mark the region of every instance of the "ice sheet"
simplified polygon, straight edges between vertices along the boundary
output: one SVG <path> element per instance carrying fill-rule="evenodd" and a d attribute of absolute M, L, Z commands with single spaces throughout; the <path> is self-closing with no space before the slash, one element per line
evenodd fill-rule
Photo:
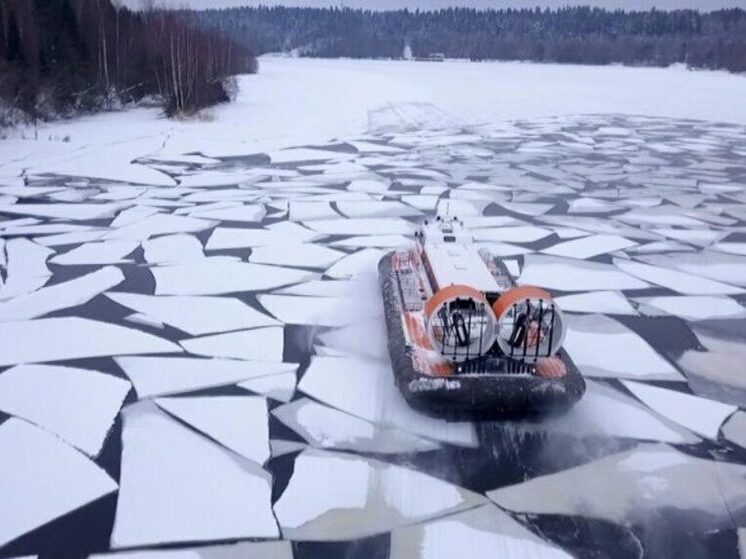
<path fill-rule="evenodd" d="M 0 493 L 3 497 L 0 501 L 0 547 L 22 535 L 63 515 L 115 491 L 118 486 L 102 469 L 56 437 L 20 419 L 11 418 L 0 425 Z"/>
<path fill-rule="evenodd" d="M 392 534 L 390 559 L 409 559 L 417 557 L 423 559 L 451 559 L 455 557 L 462 557 L 472 559 L 570 559 L 571 555 L 543 540 L 494 505 L 488 504 L 471 510 L 421 524 L 395 529 Z"/>
<path fill-rule="evenodd" d="M 734 529 L 733 515 L 743 508 L 743 500 L 746 495 L 746 468 L 740 465 L 697 458 L 677 451 L 664 444 L 642 444 L 634 449 L 553 474 L 543 476 L 518 484 L 488 492 L 488 496 L 502 508 L 519 513 L 542 514 L 578 515 L 606 520 L 620 524 L 653 524 L 664 521 L 669 511 L 677 509 L 677 527 L 698 530 Z"/>
<path fill-rule="evenodd" d="M 587 237 L 566 241 L 552 246 L 541 251 L 543 253 L 557 256 L 573 258 L 586 259 L 603 254 L 632 247 L 637 245 L 637 243 L 621 237 L 610 235 L 592 235 Z"/>
<path fill-rule="evenodd" d="M 139 398 L 146 398 L 192 391 L 232 384 L 248 379 L 287 373 L 294 373 L 298 366 L 292 363 L 232 360 L 228 359 L 208 359 L 184 357 L 116 357 L 115 361 L 133 383 Z"/>
<path fill-rule="evenodd" d="M 377 266 L 379 261 L 388 251 L 381 249 L 369 248 L 363 249 L 343 258 L 326 270 L 325 275 L 334 279 L 349 279 L 363 275 L 368 275 L 377 273 Z"/>
<path fill-rule="evenodd" d="M 206 356 L 277 362 L 282 360 L 284 345 L 284 333 L 282 327 L 266 327 L 223 334 L 219 334 L 183 340 L 180 342 L 186 351 L 193 354 Z"/>
<path fill-rule="evenodd" d="M 691 321 L 717 319 L 740 318 L 746 317 L 746 309 L 735 300 L 725 296 L 704 296 L 665 296 L 641 298 L 635 299 L 640 303 L 650 306 L 672 315 Z"/>
<path fill-rule="evenodd" d="M 618 268 L 627 273 L 649 282 L 659 285 L 686 295 L 725 295 L 746 293 L 743 289 L 713 280 L 675 270 L 658 267 L 636 262 L 615 258 L 614 263 Z"/>
<path fill-rule="evenodd" d="M 304 281 L 314 276 L 308 271 L 234 261 L 222 259 L 207 258 L 202 261 L 179 265 L 156 267 L 151 269 L 156 282 L 155 295 L 216 295 L 248 291 L 258 291 L 275 288 Z"/>
<path fill-rule="evenodd" d="M 617 314 L 624 315 L 636 315 L 637 311 L 632 306 L 623 294 L 617 291 L 595 291 L 558 297 L 554 300 L 563 311 L 587 313 Z"/>
<path fill-rule="evenodd" d="M 254 378 L 240 382 L 238 386 L 253 393 L 260 394 L 278 401 L 286 402 L 290 401 L 294 394 L 296 387 L 297 377 L 295 371 L 263 376 Z"/>
<path fill-rule="evenodd" d="M 274 509 L 285 536 L 294 540 L 344 540 L 383 532 L 398 526 L 421 521 L 435 516 L 469 508 L 482 502 L 481 496 L 417 471 L 371 459 L 323 451 L 308 448 L 296 458 L 293 475 Z M 308 487 L 316 487 L 315 491 L 308 492 Z"/>
<path fill-rule="evenodd" d="M 618 322 L 602 315 L 590 315 L 586 316 L 566 316 L 568 327 L 564 347 L 584 375 L 595 377 L 630 378 L 637 378 L 649 380 L 683 380 L 681 374 L 667 361 L 662 357 L 642 338 Z"/>
<path fill-rule="evenodd" d="M 69 251 L 57 255 L 51 258 L 50 262 L 60 265 L 86 265 L 109 264 L 117 263 L 125 261 L 125 257 L 134 251 L 140 244 L 136 241 L 106 241 L 104 242 L 87 242 Z"/>
<path fill-rule="evenodd" d="M 268 415 L 267 401 L 263 398 L 252 396 L 205 396 L 203 397 L 159 398 L 154 401 L 161 408 L 189 424 L 220 444 L 261 466 L 270 457 Z"/>
<path fill-rule="evenodd" d="M 68 281 L 41 288 L 34 292 L 19 296 L 7 301 L 0 301 L 0 322 L 24 320 L 44 315 L 54 311 L 85 304 L 101 293 L 119 284 L 124 280 L 124 276 L 118 268 L 109 266 Z"/>
<path fill-rule="evenodd" d="M 538 285 L 545 288 L 566 291 L 592 291 L 644 289 L 648 287 L 648 283 L 623 272 L 611 265 L 543 255 L 526 255 L 519 283 L 525 285 Z"/>
<path fill-rule="evenodd" d="M 122 467 L 119 494 L 111 542 L 114 548 L 177 542 L 187 542 L 249 538 L 276 538 L 279 534 L 271 509 L 271 479 L 269 474 L 250 461 L 241 458 L 177 423 L 149 402 L 140 402 L 124 409 Z"/>
<path fill-rule="evenodd" d="M 130 383 L 116 377 L 95 371 L 75 368 L 43 365 L 21 365 L 7 370 L 0 374 L 0 410 L 27 420 L 58 436 L 94 458 L 99 452 L 123 401 L 130 389 Z"/>
<path fill-rule="evenodd" d="M 180 233 L 194 233 L 208 229 L 214 226 L 215 222 L 203 219 L 192 218 L 192 217 L 158 213 L 135 222 L 110 231 L 104 238 L 111 240 L 134 240 L 143 241 L 157 235 Z"/>
<path fill-rule="evenodd" d="M 346 253 L 316 244 L 292 242 L 290 243 L 274 243 L 270 245 L 253 248 L 249 259 L 252 263 L 314 268 L 326 268 L 346 255 Z"/>
<path fill-rule="evenodd" d="M 177 328 L 194 336 L 212 333 L 276 325 L 277 321 L 234 298 L 210 296 L 151 296 L 132 293 L 108 293 L 107 296 L 115 302 Z"/>
<path fill-rule="evenodd" d="M 658 413 L 698 434 L 710 439 L 717 439 L 720 426 L 728 416 L 737 411 L 737 407 L 677 391 L 632 381 L 622 381 L 622 384 L 640 400 Z"/>
<path fill-rule="evenodd" d="M 266 542 L 244 542 L 211 546 L 203 546 L 191 548 L 133 551 L 124 551 L 116 553 L 89 555 L 90 559 L 230 559 L 239 557 L 249 559 L 293 559 L 292 543 L 288 541 L 270 541 Z"/>
<path fill-rule="evenodd" d="M 416 228 L 414 224 L 399 218 L 364 218 L 346 219 L 341 218 L 337 219 L 328 219 L 312 221 L 303 224 L 316 232 L 332 235 L 369 235 L 396 234 L 409 235 L 413 233 Z"/>
<path fill-rule="evenodd" d="M 5 248 L 7 260 L 6 264 L 7 270 L 4 285 L 0 283 L 0 300 L 8 299 L 23 294 L 30 293 L 44 285 L 52 275 L 46 265 L 47 258 L 55 252 L 24 238 L 14 238 L 6 241 Z"/>
<path fill-rule="evenodd" d="M 198 239 L 192 235 L 182 234 L 161 236 L 151 240 L 143 241 L 142 245 L 145 259 L 149 264 L 175 264 L 197 260 L 204 258 L 202 245 Z"/>
<path fill-rule="evenodd" d="M 179 346 L 168 341 L 137 330 L 99 321 L 75 317 L 62 317 L 0 323 L 0 365 L 11 365 L 25 363 L 38 363 L 79 358 L 143 353 L 147 354 L 182 352 Z M 45 343 L 38 343 L 41 339 Z"/>

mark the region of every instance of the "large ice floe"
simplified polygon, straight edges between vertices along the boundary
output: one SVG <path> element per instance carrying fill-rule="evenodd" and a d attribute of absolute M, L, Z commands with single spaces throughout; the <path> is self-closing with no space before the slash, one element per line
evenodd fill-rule
<path fill-rule="evenodd" d="M 111 542 L 113 547 L 127 547 L 167 543 L 224 540 L 247 538 L 275 538 L 280 534 L 271 509 L 271 476 L 258 465 L 214 443 L 172 419 L 150 402 L 141 402 L 124 409 L 122 465 L 120 488 Z"/>
<path fill-rule="evenodd" d="M 83 455 L 53 435 L 20 419 L 11 418 L 0 425 L 0 493 L 2 497 L 0 501 L 0 545 L 4 545 L 24 534 L 63 515 L 115 491 L 118 485 L 101 469 Z"/>

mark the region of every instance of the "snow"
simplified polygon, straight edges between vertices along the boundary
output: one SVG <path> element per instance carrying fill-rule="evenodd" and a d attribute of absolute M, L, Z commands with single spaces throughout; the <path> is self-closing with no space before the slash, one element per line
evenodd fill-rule
<path fill-rule="evenodd" d="M 71 280 L 49 286 L 27 294 L 16 297 L 8 301 L 0 301 L 0 322 L 24 320 L 47 314 L 54 311 L 84 304 L 103 292 L 120 284 L 125 279 L 122 273 L 117 267 L 105 267 L 98 270 Z"/>
<path fill-rule="evenodd" d="M 395 529 L 392 534 L 390 558 L 395 559 L 407 559 L 418 557 L 425 559 L 450 559 L 454 557 L 467 557 L 471 559 L 492 559 L 498 557 L 502 559 L 569 559 L 571 555 L 541 539 L 497 507 L 489 504 L 422 524 Z"/>
<path fill-rule="evenodd" d="M 390 365 L 386 362 L 355 358 L 314 356 L 299 385 L 299 389 L 306 394 L 320 401 L 359 418 L 388 427 L 398 428 L 414 434 L 435 440 L 465 446 L 475 446 L 477 442 L 473 424 L 465 422 L 450 422 L 440 419 L 429 418 L 414 411 L 406 403 L 394 383 Z"/>
<path fill-rule="evenodd" d="M 30 531 L 117 490 L 117 485 L 102 469 L 56 437 L 20 419 L 11 418 L 0 425 L 0 493 L 3 497 L 0 501 L 0 547 Z"/>
<path fill-rule="evenodd" d="M 227 448 L 250 460 L 262 465 L 270 457 L 268 415 L 267 403 L 264 398 L 251 396 L 207 396 L 203 397 L 161 398 L 155 400 L 156 404 L 164 410 L 184 421 Z"/>
<path fill-rule="evenodd" d="M 371 459 L 323 451 L 307 449 L 296 458 L 293 475 L 274 509 L 285 537 L 295 540 L 343 540 L 379 533 L 400 525 L 417 522 L 438 515 L 465 509 L 481 503 L 483 497 L 417 471 Z M 307 491 L 310 486 L 316 490 Z"/>
<path fill-rule="evenodd" d="M 201 261 L 169 266 L 156 267 L 151 269 L 156 282 L 156 295 L 216 295 L 248 291 L 257 291 L 275 288 L 303 281 L 312 277 L 310 273 L 302 270 L 227 260 L 220 258 L 207 258 Z"/>
<path fill-rule="evenodd" d="M 590 315 L 586 316 L 567 316 L 566 320 L 568 327 L 563 346 L 584 375 L 595 377 L 630 378 L 638 378 L 650 380 L 683 380 L 681 374 L 652 348 L 646 341 L 617 321 L 602 315 Z"/>
<path fill-rule="evenodd" d="M 334 279 L 349 279 L 363 275 L 367 275 L 374 274 L 377 270 L 378 261 L 388 252 L 381 249 L 370 248 L 363 249 L 343 258 L 326 270 L 325 275 Z"/>
<path fill-rule="evenodd" d="M 140 331 L 108 323 L 77 317 L 63 317 L 24 321 L 0 322 L 0 366 L 27 363 L 37 363 L 79 358 L 143 353 L 148 354 L 182 352 L 181 348 L 177 345 L 165 340 Z M 45 343 L 38 343 L 41 339 Z"/>
<path fill-rule="evenodd" d="M 0 373 L 0 408 L 3 412 L 23 418 L 58 436 L 94 458 L 99 452 L 123 401 L 130 389 L 130 382 L 92 370 L 46 365 L 20 365 Z"/>
<path fill-rule="evenodd" d="M 264 361 L 281 361 L 283 356 L 284 338 L 284 332 L 282 328 L 273 326 L 213 335 L 183 340 L 180 343 L 187 352 L 197 355 Z"/>
<path fill-rule="evenodd" d="M 639 399 L 651 408 L 663 416 L 707 438 L 717 439 L 720 426 L 730 415 L 737 411 L 737 407 L 677 391 L 631 381 L 622 381 L 623 385 Z"/>
<path fill-rule="evenodd" d="M 227 359 L 208 359 L 185 357 L 134 357 L 116 357 L 115 361 L 133 383 L 139 398 L 146 398 L 192 391 L 232 384 L 248 379 L 295 372 L 297 365 L 291 363 L 231 360 Z"/>
<path fill-rule="evenodd" d="M 161 412 L 151 402 L 140 402 L 125 409 L 123 413 L 124 423 L 122 436 L 123 446 L 120 488 L 111 540 L 112 547 L 127 547 L 176 542 L 187 542 L 249 538 L 274 538 L 280 535 L 271 510 L 271 476 L 251 461 L 240 458 L 181 425 Z"/>
<path fill-rule="evenodd" d="M 211 333 L 270 326 L 278 324 L 276 320 L 254 309 L 235 298 L 211 296 L 151 296 L 132 293 L 119 293 L 114 292 L 106 294 L 108 298 L 119 304 L 195 336 Z"/>
<path fill-rule="evenodd" d="M 319 448 L 346 450 L 353 450 L 357 452 L 386 453 L 402 453 L 419 452 L 437 449 L 438 444 L 394 428 L 381 426 L 326 406 L 305 398 L 302 398 L 274 409 L 271 413 L 288 427 L 300 435 L 313 446 Z"/>

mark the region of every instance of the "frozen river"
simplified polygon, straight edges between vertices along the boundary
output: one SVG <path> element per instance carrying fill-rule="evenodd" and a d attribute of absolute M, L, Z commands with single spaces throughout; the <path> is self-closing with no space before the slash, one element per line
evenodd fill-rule
<path fill-rule="evenodd" d="M 369 558 L 536 557 L 739 557 L 739 528 L 746 526 L 746 306 L 746 82 L 742 77 L 682 70 L 449 62 L 442 64 L 264 59 L 261 75 L 242 78 L 237 102 L 190 121 L 166 121 L 148 108 L 41 126 L 0 142 L 0 557 L 28 555 L 147 557 Z M 589 392 L 562 418 L 477 424 L 429 419 L 408 409 L 392 383 L 375 264 L 384 252 L 407 242 L 419 220 L 437 211 L 461 217 L 478 242 L 502 257 L 521 282 L 551 289 L 569 319 L 565 347 L 587 379 Z"/>

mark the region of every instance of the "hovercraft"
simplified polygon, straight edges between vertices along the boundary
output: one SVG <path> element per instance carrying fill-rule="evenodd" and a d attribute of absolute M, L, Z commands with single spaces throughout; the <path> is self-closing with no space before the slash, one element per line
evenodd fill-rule
<path fill-rule="evenodd" d="M 531 286 L 517 286 L 504 263 L 483 247 L 477 246 L 459 219 L 438 217 L 424 223 L 416 233 L 414 245 L 388 253 L 378 264 L 388 333 L 388 346 L 397 386 L 412 407 L 432 415 L 461 417 L 534 415 L 567 411 L 581 398 L 585 390 L 585 380 L 562 347 L 566 324 L 561 311 L 546 290 Z"/>

